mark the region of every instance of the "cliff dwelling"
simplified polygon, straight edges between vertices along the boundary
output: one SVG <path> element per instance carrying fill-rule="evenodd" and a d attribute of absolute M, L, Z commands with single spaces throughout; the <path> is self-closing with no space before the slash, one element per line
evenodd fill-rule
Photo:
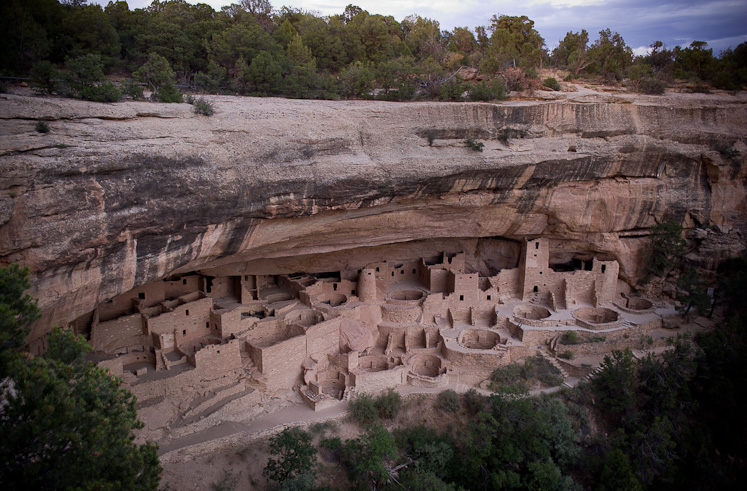
<path fill-rule="evenodd" d="M 623 296 L 618 278 L 619 266 L 615 260 L 575 261 L 579 269 L 550 267 L 551 241 L 537 237 L 514 244 L 519 252 L 513 267 L 502 267 L 487 277 L 469 268 L 476 260 L 461 250 L 417 258 L 395 258 L 325 273 L 243 274 L 246 263 L 170 277 L 151 282 L 98 305 L 95 310 L 72 323 L 76 330 L 89 336 L 97 364 L 124 378 L 145 408 L 175 394 L 188 394 L 198 386 L 209 388 L 205 381 L 222 380 L 231 397 L 220 399 L 214 408 L 238 398 L 259 401 L 263 395 L 294 390 L 312 410 L 322 410 L 349 399 L 357 392 L 374 393 L 395 386 L 444 387 L 452 379 L 471 373 L 483 374 L 544 349 L 557 352 L 559 337 L 571 330 L 580 336 L 601 335 L 618 341 L 662 327 L 663 310 L 644 298 Z M 151 431 L 195 421 L 196 402 L 185 400 L 178 410 L 159 415 L 157 423 L 145 417 Z M 513 266 L 505 258 L 491 263 Z"/>
<path fill-rule="evenodd" d="M 4 94 L 2 123 L 6 130 L 0 200 L 0 239 L 2 262 L 26 265 L 42 317 L 30 326 L 29 352 L 41 355 L 53 326 L 69 326 L 92 345 L 91 361 L 119 376 L 137 399 L 135 408 L 145 427 L 136 432 L 137 442 L 157 441 L 161 462 L 174 473 L 218 475 L 223 465 L 193 463 L 231 448 L 247 449 L 285 425 L 337 421 L 363 393 L 376 397 L 392 387 L 408 401 L 451 391 L 494 395 L 490 377 L 497 368 L 522 368 L 539 354 L 560 371 L 560 383 L 530 385 L 531 391 L 576 384 L 592 375 L 608 353 L 629 348 L 641 358 L 663 352 L 669 337 L 706 328 L 697 323 L 681 328 L 672 285 L 642 287 L 651 230 L 659 223 L 677 222 L 688 245 L 686 262 L 712 283 L 723 260 L 745 254 L 747 209 L 745 169 L 746 142 L 747 95 L 670 94 L 665 98 L 595 92 L 580 86 L 578 92 L 558 93 L 558 100 L 513 100 L 498 104 L 392 103 L 377 101 L 306 101 L 210 95 L 217 112 L 210 118 L 196 116 L 189 105 L 132 101 L 102 104 Z M 48 135 L 34 133 L 34 122 L 43 118 L 52 128 Z M 468 137 L 485 142 L 482 153 L 465 146 Z M 501 139 L 511 129 L 521 131 L 521 138 Z"/>

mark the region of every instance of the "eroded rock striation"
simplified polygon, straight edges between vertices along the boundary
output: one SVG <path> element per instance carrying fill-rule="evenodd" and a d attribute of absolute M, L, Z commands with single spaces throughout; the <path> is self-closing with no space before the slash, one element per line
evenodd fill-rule
<path fill-rule="evenodd" d="M 691 252 L 691 260 L 703 269 L 713 269 L 721 259 L 745 251 L 747 184 L 747 96 L 672 94 L 665 97 L 596 94 L 583 90 L 552 101 L 514 101 L 497 104 L 334 102 L 212 97 L 218 111 L 210 118 L 193 114 L 189 105 L 136 102 L 109 104 L 3 95 L 0 104 L 0 263 L 20 262 L 31 267 L 33 292 L 44 314 L 31 333 L 32 345 L 54 324 L 63 324 L 93 311 L 98 304 L 154 280 L 195 271 L 222 271 L 225 275 L 311 273 L 356 268 L 391 258 L 419 258 L 443 252 L 466 251 L 472 262 L 467 268 L 488 277 L 505 267 L 516 267 L 521 240 L 542 237 L 552 245 L 551 264 L 597 259 L 618 261 L 623 281 L 637 282 L 648 226 L 672 218 L 690 229 L 708 228 L 694 237 L 706 253 Z M 52 131 L 45 135 L 33 131 L 36 119 L 47 119 Z M 472 151 L 464 142 L 469 137 L 486 143 L 483 152 Z"/>

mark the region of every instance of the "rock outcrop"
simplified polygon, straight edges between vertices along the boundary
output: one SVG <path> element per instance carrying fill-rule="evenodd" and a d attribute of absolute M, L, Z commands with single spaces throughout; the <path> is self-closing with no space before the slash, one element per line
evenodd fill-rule
<path fill-rule="evenodd" d="M 472 269 L 498 269 L 518 256 L 510 241 L 541 236 L 552 241 L 556 264 L 591 256 L 618 260 L 621 277 L 632 284 L 639 279 L 648 226 L 672 218 L 690 229 L 709 228 L 700 240 L 708 245 L 708 257 L 696 260 L 701 267 L 712 268 L 723 258 L 745 250 L 747 227 L 747 96 L 673 94 L 666 96 L 600 95 L 583 90 L 556 101 L 517 101 L 494 104 L 295 101 L 211 96 L 217 110 L 213 118 L 195 115 L 188 104 L 125 103 L 107 104 L 6 95 L 0 96 L 0 265 L 18 261 L 31 267 L 33 289 L 45 316 L 34 327 L 31 340 L 40 338 L 52 325 L 68 322 L 92 310 L 98 303 L 150 281 L 178 273 L 216 268 L 241 274 L 316 272 L 364 265 L 383 257 L 424 257 L 423 251 L 472 250 L 483 260 Z M 486 143 L 483 152 L 472 151 L 464 142 L 469 137 Z M 36 119 L 49 121 L 50 134 L 34 132 Z"/>

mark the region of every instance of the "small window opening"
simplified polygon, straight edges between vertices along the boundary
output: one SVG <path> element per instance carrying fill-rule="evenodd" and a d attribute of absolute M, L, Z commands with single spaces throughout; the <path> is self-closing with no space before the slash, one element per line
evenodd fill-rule
<path fill-rule="evenodd" d="M 464 296 L 462 295 L 460 295 L 460 301 L 463 301 L 464 300 Z"/>
<path fill-rule="evenodd" d="M 356 290 L 354 289 L 352 290 L 351 291 L 351 295 L 356 295 Z"/>
<path fill-rule="evenodd" d="M 376 272 L 379 272 L 380 270 L 380 269 L 378 266 L 376 269 Z"/>
<path fill-rule="evenodd" d="M 534 286 L 533 291 L 535 292 L 533 293 L 537 293 L 539 292 L 539 288 L 538 286 Z"/>
<path fill-rule="evenodd" d="M 183 285 L 186 285 L 187 283 L 187 279 L 183 279 L 182 282 Z"/>
<path fill-rule="evenodd" d="M 395 275 L 394 271 L 392 271 L 391 276 L 394 276 Z"/>
<path fill-rule="evenodd" d="M 491 299 L 491 295 L 487 295 L 487 300 L 490 301 Z"/>
<path fill-rule="evenodd" d="M 144 292 L 140 292 L 139 294 L 138 292 L 138 298 L 141 299 L 145 299 L 145 294 Z"/>
<path fill-rule="evenodd" d="M 416 274 L 416 269 L 413 269 L 412 272 L 414 274 Z"/>
<path fill-rule="evenodd" d="M 399 272 L 403 275 L 406 273 L 404 272 L 406 271 L 402 270 Z"/>
<path fill-rule="evenodd" d="M 336 282 L 334 285 L 333 283 L 333 290 L 336 291 L 337 291 L 338 284 L 337 286 Z"/>
<path fill-rule="evenodd" d="M 206 326 L 205 326 L 208 330 L 210 327 L 210 323 L 208 322 L 206 322 Z"/>
<path fill-rule="evenodd" d="M 187 317 L 188 315 L 189 317 L 189 310 L 188 309 L 185 311 Z"/>
<path fill-rule="evenodd" d="M 605 273 L 606 269 L 606 265 L 602 265 L 601 270 L 602 273 Z"/>
<path fill-rule="evenodd" d="M 183 336 L 186 336 L 186 330 L 183 330 Z"/>
<path fill-rule="evenodd" d="M 220 354 L 220 350 L 217 350 L 217 353 Z"/>
<path fill-rule="evenodd" d="M 539 242 L 536 242 L 535 245 L 535 249 L 539 249 Z"/>

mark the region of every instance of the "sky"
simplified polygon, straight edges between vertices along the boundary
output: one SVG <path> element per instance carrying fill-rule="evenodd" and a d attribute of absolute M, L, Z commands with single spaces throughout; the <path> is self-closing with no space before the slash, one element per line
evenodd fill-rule
<path fill-rule="evenodd" d="M 346 5 L 352 3 L 373 14 L 391 15 L 399 22 L 412 13 L 438 21 L 442 30 L 450 30 L 456 27 L 475 27 L 488 24 L 493 14 L 518 16 L 525 15 L 535 22 L 535 27 L 543 37 L 549 49 L 555 47 L 568 31 L 588 30 L 591 42 L 596 39 L 600 30 L 607 28 L 620 33 L 636 54 L 642 54 L 653 41 L 660 40 L 669 48 L 688 45 L 694 40 L 707 41 L 715 56 L 725 49 L 747 41 L 747 1 L 743 0 L 526 0 L 519 2 L 511 0 L 291 0 L 270 0 L 274 8 L 289 6 L 324 15 L 342 14 Z M 186 0 L 190 3 L 207 3 L 217 10 L 231 3 L 239 3 L 239 0 Z M 127 0 L 130 9 L 142 8 L 150 4 L 152 0 Z M 109 0 L 89 0 L 89 4 L 95 3 L 106 5 Z"/>

